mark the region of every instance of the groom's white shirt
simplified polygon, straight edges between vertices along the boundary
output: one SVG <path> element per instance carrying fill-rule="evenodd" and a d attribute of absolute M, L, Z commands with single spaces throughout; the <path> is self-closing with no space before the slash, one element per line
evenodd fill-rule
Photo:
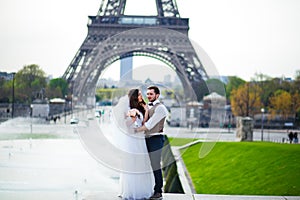
<path fill-rule="evenodd" d="M 168 111 L 166 107 L 162 104 L 159 104 L 156 108 L 154 114 L 148 120 L 148 121 L 144 124 L 147 129 L 150 130 L 162 119 L 168 115 Z M 153 103 L 153 106 L 158 103 L 160 103 L 160 101 L 159 100 L 155 100 Z M 164 134 L 162 133 L 153 133 L 155 134 L 151 134 L 151 135 Z M 150 110 L 152 106 L 149 106 L 148 104 L 148 106 Z"/>

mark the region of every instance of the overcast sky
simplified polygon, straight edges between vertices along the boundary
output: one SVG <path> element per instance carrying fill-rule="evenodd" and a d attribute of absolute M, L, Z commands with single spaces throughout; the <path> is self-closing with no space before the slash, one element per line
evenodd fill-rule
<path fill-rule="evenodd" d="M 220 75 L 236 75 L 248 81 L 256 73 L 262 73 L 274 77 L 294 77 L 296 72 L 300 67 L 300 0 L 177 0 L 178 7 L 181 17 L 190 18 L 190 26 L 189 37 L 201 47 L 208 55 L 215 65 Z M 56 77 L 62 76 L 87 35 L 87 27 L 88 15 L 96 15 L 102 0 L 0 0 L 0 71 L 14 72 L 20 70 L 24 65 L 37 64 L 49 75 Z M 155 0 L 127 0 L 127 14 L 151 14 L 155 8 Z"/>

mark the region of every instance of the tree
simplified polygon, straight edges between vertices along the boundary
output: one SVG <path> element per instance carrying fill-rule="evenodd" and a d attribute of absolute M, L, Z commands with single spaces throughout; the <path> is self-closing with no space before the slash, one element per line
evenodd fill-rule
<path fill-rule="evenodd" d="M 255 77 L 250 79 L 252 80 L 250 81 L 255 82 L 263 82 L 273 79 L 269 76 L 261 73 L 255 73 Z"/>
<path fill-rule="evenodd" d="M 240 86 L 246 83 L 247 82 L 242 79 L 238 77 L 234 76 L 230 77 L 229 76 L 229 81 L 226 86 L 226 97 L 229 101 L 232 90 L 236 89 Z"/>
<path fill-rule="evenodd" d="M 296 72 L 295 79 L 292 85 L 292 90 L 293 94 L 292 98 L 293 110 L 295 113 L 294 118 L 295 116 L 295 124 L 299 126 L 300 124 L 300 70 L 297 70 Z"/>
<path fill-rule="evenodd" d="M 221 81 L 218 79 L 214 79 L 214 78 L 212 79 L 208 79 L 206 82 L 207 86 L 209 90 L 209 93 L 215 92 L 222 96 L 223 96 L 227 95 L 225 93 L 225 84 Z"/>
<path fill-rule="evenodd" d="M 291 94 L 286 91 L 282 90 L 277 90 L 274 95 L 275 96 L 270 97 L 269 109 L 269 113 L 270 113 L 272 118 L 275 118 L 277 114 L 278 115 L 279 115 L 285 120 L 289 118 L 293 112 L 292 111 L 292 98 Z"/>
<path fill-rule="evenodd" d="M 6 81 L 4 78 L 0 77 L 0 103 L 9 103 L 9 99 L 11 99 L 12 94 L 11 90 L 12 86 L 12 81 Z"/>
<path fill-rule="evenodd" d="M 273 91 L 274 85 L 275 83 L 272 82 L 272 78 L 267 75 L 260 73 L 255 73 L 255 77 L 251 79 L 251 82 L 257 84 L 264 92 L 261 93 L 261 99 L 263 107 L 267 107 L 268 101 L 270 95 Z"/>
<path fill-rule="evenodd" d="M 39 93 L 45 88 L 46 88 L 46 80 L 45 73 L 38 65 L 34 64 L 30 65 L 28 65 L 23 67 L 21 70 L 16 73 L 15 78 L 16 99 L 20 102 L 24 102 L 31 103 L 34 98 L 36 98 Z"/>
<path fill-rule="evenodd" d="M 53 98 L 57 97 L 61 98 L 65 98 L 65 95 L 67 95 L 68 84 L 66 80 L 61 78 L 57 78 L 55 79 L 51 79 L 47 87 L 46 92 L 46 93 L 49 98 Z"/>
<path fill-rule="evenodd" d="M 121 96 L 126 95 L 127 91 L 125 89 L 119 88 L 99 88 L 97 89 L 96 90 L 96 96 L 97 100 L 102 101 L 108 101 L 106 100 L 110 101 L 114 99 L 119 98 Z"/>
<path fill-rule="evenodd" d="M 260 112 L 260 110 L 262 106 L 260 97 L 262 92 L 261 88 L 257 85 L 255 84 L 247 83 L 243 85 L 242 85 L 236 89 L 232 90 L 230 97 L 232 111 L 235 116 L 249 116 L 253 117 L 256 113 Z"/>
<path fill-rule="evenodd" d="M 292 92 L 295 93 L 299 93 L 300 91 L 300 70 L 297 70 L 296 72 L 295 79 L 292 84 Z"/>

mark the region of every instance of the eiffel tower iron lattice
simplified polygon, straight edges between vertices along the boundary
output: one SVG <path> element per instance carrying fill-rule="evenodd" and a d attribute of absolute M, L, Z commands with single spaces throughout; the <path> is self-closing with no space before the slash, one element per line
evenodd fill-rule
<path fill-rule="evenodd" d="M 164 62 L 175 71 L 182 83 L 186 96 L 196 96 L 199 101 L 207 91 L 207 87 L 205 81 L 208 76 L 191 42 L 188 37 L 189 25 L 189 18 L 181 18 L 175 0 L 156 0 L 157 16 L 124 15 L 126 0 L 102 0 L 99 11 L 96 16 L 89 16 L 88 29 L 88 33 L 84 41 L 62 77 L 68 81 L 69 85 L 72 85 L 74 95 L 83 98 L 79 101 L 86 101 L 88 97 L 94 97 L 95 93 L 95 87 L 99 77 L 105 68 L 115 61 L 126 57 L 137 56 L 151 56 Z"/>

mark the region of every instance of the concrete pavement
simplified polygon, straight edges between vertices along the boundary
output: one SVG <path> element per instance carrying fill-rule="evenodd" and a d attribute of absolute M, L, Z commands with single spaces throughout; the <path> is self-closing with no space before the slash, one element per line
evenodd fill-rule
<path fill-rule="evenodd" d="M 118 187 L 119 173 L 100 164 L 89 155 L 82 145 L 71 125 L 64 125 L 62 122 L 55 125 L 35 125 L 31 128 L 21 124 L 9 126 L 10 125 L 0 125 L 0 135 L 7 134 L 20 134 L 25 131 L 30 131 L 30 133 L 52 134 L 65 139 L 29 139 L 17 140 L 12 138 L 0 141 L 0 199 L 3 200 L 49 200 L 57 199 L 66 200 L 99 200 L 121 200 L 118 196 Z M 175 149 L 172 150 L 177 158 L 177 164 L 181 180 L 186 194 L 163 194 L 165 200 L 213 200 L 250 199 L 273 200 L 288 199 L 293 200 L 300 199 L 300 197 L 270 196 L 216 195 L 196 194 L 190 186 L 188 178 L 185 173 L 185 169 L 184 165 Z M 187 129 L 181 129 L 169 128 L 170 136 L 183 137 L 194 137 L 194 133 Z M 222 136 L 225 140 L 233 139 L 233 133 L 223 133 Z M 197 132 L 196 137 L 203 138 L 206 133 L 202 132 Z"/>
<path fill-rule="evenodd" d="M 282 196 L 257 196 L 237 195 L 216 195 L 196 194 L 176 194 L 164 193 L 163 196 L 163 200 L 299 200 L 300 198 L 300 197 Z M 117 194 L 113 193 L 109 193 L 101 192 L 103 193 L 90 194 L 90 195 L 85 197 L 84 200 L 121 200 L 121 198 L 114 196 Z"/>

